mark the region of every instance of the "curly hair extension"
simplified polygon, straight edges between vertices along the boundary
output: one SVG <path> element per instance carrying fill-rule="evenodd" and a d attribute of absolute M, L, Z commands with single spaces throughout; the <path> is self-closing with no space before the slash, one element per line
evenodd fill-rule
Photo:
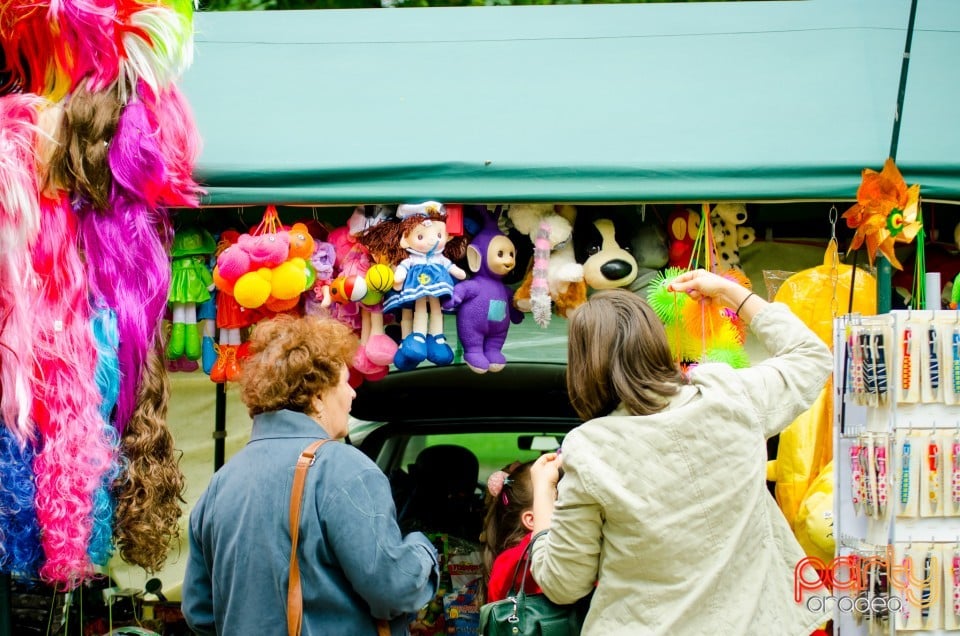
<path fill-rule="evenodd" d="M 36 341 L 37 366 L 33 380 L 33 416 L 41 437 L 41 448 L 34 460 L 36 508 L 45 560 L 39 571 L 41 578 L 73 587 L 94 574 L 87 552 L 93 520 L 93 495 L 113 462 L 113 450 L 104 436 L 104 425 L 98 409 L 101 399 L 91 370 L 96 366 L 96 348 L 89 322 L 90 311 L 83 264 L 77 246 L 76 219 L 65 196 L 56 200 L 42 199 L 43 227 L 33 251 L 34 266 L 41 284 L 32 306 Z"/>
<path fill-rule="evenodd" d="M 180 452 L 174 448 L 174 440 L 166 424 L 167 409 L 170 392 L 169 379 L 163 359 L 161 338 L 157 338 L 155 347 L 148 352 L 140 379 L 137 406 L 127 425 L 121 441 L 121 452 L 124 459 L 124 468 L 112 487 L 117 501 L 114 536 L 121 558 L 126 562 L 143 568 L 149 573 L 160 570 L 165 563 L 170 547 L 179 537 L 178 522 L 183 512 L 180 504 L 184 503 L 185 478 L 179 467 Z"/>
<path fill-rule="evenodd" d="M 0 572 L 15 572 L 34 577 L 42 559 L 39 528 L 34 503 L 36 491 L 33 479 L 32 468 L 34 453 L 34 444 L 32 440 L 22 443 L 16 439 L 6 425 L 0 420 L 0 480 L 4 486 L 0 490 Z"/>
<path fill-rule="evenodd" d="M 114 85 L 102 91 L 90 91 L 85 81 L 75 89 L 66 102 L 57 137 L 58 145 L 53 153 L 47 177 L 51 183 L 44 184 L 44 190 L 49 190 L 50 186 L 79 194 L 88 200 L 96 210 L 102 212 L 108 208 L 113 179 L 108 160 L 108 152 L 116 131 L 121 110 L 121 104 Z"/>

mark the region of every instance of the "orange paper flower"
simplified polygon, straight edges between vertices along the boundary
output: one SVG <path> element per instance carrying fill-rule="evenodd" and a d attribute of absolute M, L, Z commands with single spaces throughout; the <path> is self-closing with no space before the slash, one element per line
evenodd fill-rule
<path fill-rule="evenodd" d="M 894 243 L 910 243 L 922 227 L 919 217 L 919 185 L 907 186 L 892 158 L 888 158 L 881 172 L 868 169 L 863 170 L 861 183 L 857 192 L 857 202 L 842 215 L 850 228 L 856 228 L 848 253 L 866 244 L 870 264 L 873 265 L 878 250 L 886 257 L 893 267 L 903 270 L 894 253 Z"/>

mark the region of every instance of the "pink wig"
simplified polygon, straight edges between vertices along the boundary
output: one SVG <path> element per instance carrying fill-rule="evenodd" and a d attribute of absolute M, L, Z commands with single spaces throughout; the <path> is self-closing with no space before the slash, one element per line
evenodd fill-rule
<path fill-rule="evenodd" d="M 33 413 L 41 439 L 41 449 L 34 461 L 37 518 L 41 529 L 45 561 L 39 572 L 43 579 L 72 587 L 94 574 L 87 550 L 91 535 L 94 493 L 103 482 L 114 459 L 114 451 L 105 436 L 99 409 L 101 398 L 92 370 L 96 368 L 97 350 L 90 324 L 90 310 L 83 265 L 77 247 L 77 222 L 67 200 L 64 196 L 57 199 L 41 199 L 43 228 L 33 251 L 34 267 L 39 277 L 40 290 L 33 300 L 33 324 L 37 334 L 37 363 L 33 386 Z"/>
<path fill-rule="evenodd" d="M 166 167 L 166 177 L 158 200 L 161 205 L 173 207 L 198 207 L 203 190 L 193 178 L 193 171 L 201 151 L 202 140 L 189 104 L 176 85 L 172 84 L 157 97 L 146 85 L 141 83 L 141 92 L 151 114 L 155 129 L 159 130 L 159 143 L 162 157 Z"/>
<path fill-rule="evenodd" d="M 30 404 L 28 383 L 33 367 L 32 359 L 34 332 L 27 300 L 32 292 L 32 269 L 29 258 L 29 247 L 36 239 L 39 228 L 40 209 L 36 149 L 40 129 L 37 123 L 37 108 L 44 100 L 36 96 L 14 94 L 0 97 L 0 148 L 5 148 L 0 154 L 0 384 L 4 389 L 0 394 L 0 417 L 22 447 L 33 429 L 28 419 Z"/>

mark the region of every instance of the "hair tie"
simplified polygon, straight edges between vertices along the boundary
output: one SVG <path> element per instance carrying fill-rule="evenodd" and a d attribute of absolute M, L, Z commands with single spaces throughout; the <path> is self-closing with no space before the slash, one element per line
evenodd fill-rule
<path fill-rule="evenodd" d="M 487 484 L 487 490 L 492 496 L 497 497 L 501 494 L 504 485 L 509 483 L 509 477 L 508 473 L 502 470 L 497 470 L 488 477 Z"/>

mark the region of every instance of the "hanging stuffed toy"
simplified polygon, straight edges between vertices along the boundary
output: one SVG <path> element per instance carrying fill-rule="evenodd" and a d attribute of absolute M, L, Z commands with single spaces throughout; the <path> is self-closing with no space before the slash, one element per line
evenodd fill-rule
<path fill-rule="evenodd" d="M 215 289 L 211 273 L 207 265 L 207 257 L 216 251 L 216 243 L 213 237 L 207 230 L 197 227 L 185 227 L 175 233 L 171 253 L 171 277 L 168 302 L 172 311 L 171 330 L 166 352 L 168 360 L 176 360 L 183 356 L 194 362 L 201 357 L 201 339 L 197 315 L 197 305 L 211 300 L 211 291 Z"/>
<path fill-rule="evenodd" d="M 383 308 L 383 294 L 391 290 L 394 282 L 392 269 L 387 264 L 375 263 L 370 251 L 361 239 L 364 232 L 394 216 L 394 210 L 384 205 L 356 206 L 346 224 L 331 231 L 328 239 L 335 252 L 335 277 L 329 283 L 328 292 L 332 302 L 329 307 L 331 315 L 353 328 L 359 337 L 360 343 L 351 365 L 356 377 L 353 382 L 358 383 L 364 379 L 373 381 L 381 379 L 386 375 L 397 351 L 397 344 L 384 330 L 386 319 Z"/>
<path fill-rule="evenodd" d="M 525 315 L 511 304 L 512 290 L 504 284 L 503 277 L 512 271 L 516 262 L 516 250 L 512 241 L 500 231 L 497 221 L 498 207 L 495 213 L 488 212 L 485 206 L 480 206 L 480 228 L 467 247 L 467 261 L 472 277 L 455 284 L 453 296 L 442 304 L 445 311 L 456 311 L 457 336 L 464 350 L 463 359 L 467 366 L 476 373 L 497 372 L 504 368 L 506 360 L 502 352 L 510 323 L 519 324 Z"/>
<path fill-rule="evenodd" d="M 360 239 L 373 253 L 395 268 L 393 291 L 384 298 L 384 311 L 401 310 L 401 342 L 394 359 L 394 364 L 399 371 L 413 369 L 425 360 L 441 366 L 450 364 L 455 356 L 444 335 L 441 302 L 453 294 L 453 278 L 461 280 L 466 279 L 466 272 L 453 262 L 462 258 L 465 251 L 466 236 L 450 237 L 447 232 L 445 207 L 438 202 L 428 201 L 420 204 L 399 205 L 396 214 L 398 220 L 384 222 L 365 230 Z"/>

